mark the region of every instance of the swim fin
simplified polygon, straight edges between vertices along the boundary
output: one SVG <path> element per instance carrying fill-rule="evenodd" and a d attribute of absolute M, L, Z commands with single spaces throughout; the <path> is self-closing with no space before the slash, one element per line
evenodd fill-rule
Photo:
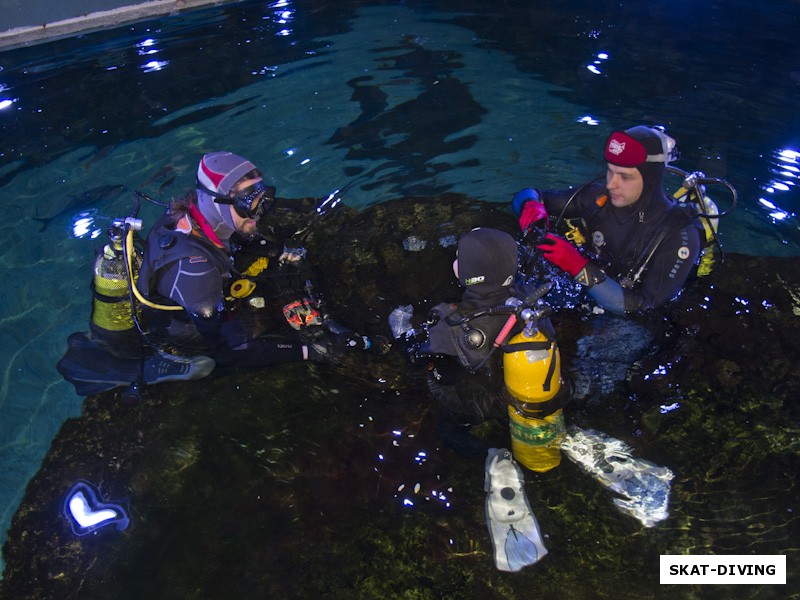
<path fill-rule="evenodd" d="M 631 448 L 625 443 L 602 432 L 590 429 L 584 430 L 572 425 L 561 444 L 561 450 L 586 473 L 590 475 L 604 487 L 619 495 L 613 502 L 618 509 L 640 521 L 646 527 L 652 527 L 669 516 L 668 510 L 670 494 L 670 484 L 674 474 L 670 469 L 633 456 Z"/>
<path fill-rule="evenodd" d="M 488 453 L 485 466 L 486 518 L 492 544 L 495 564 L 498 570 L 509 572 L 516 572 L 527 566 L 537 562 L 547 554 L 538 525 L 524 490 L 524 476 L 520 467 L 513 459 L 511 452 L 504 448 L 499 449 L 491 448 Z"/>
<path fill-rule="evenodd" d="M 78 395 L 85 396 L 96 394 L 139 381 L 150 385 L 162 382 L 197 379 L 207 376 L 215 367 L 215 361 L 207 356 L 181 357 L 158 352 L 144 359 L 122 358 L 111 354 L 99 346 L 97 342 L 84 332 L 77 332 L 69 335 L 67 352 L 57 364 L 57 369 L 64 378 L 74 385 Z"/>

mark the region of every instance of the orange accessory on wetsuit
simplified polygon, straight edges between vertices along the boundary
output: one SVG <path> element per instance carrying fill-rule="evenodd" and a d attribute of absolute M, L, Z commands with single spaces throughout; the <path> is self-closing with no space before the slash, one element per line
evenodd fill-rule
<path fill-rule="evenodd" d="M 322 323 L 322 319 L 320 314 L 313 302 L 307 299 L 302 299 L 290 303 L 283 307 L 283 313 L 288 323 L 296 330 L 312 325 L 318 325 Z"/>

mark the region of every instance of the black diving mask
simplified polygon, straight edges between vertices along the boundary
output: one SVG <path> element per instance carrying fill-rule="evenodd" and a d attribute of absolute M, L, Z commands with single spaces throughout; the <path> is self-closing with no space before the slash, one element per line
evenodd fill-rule
<path fill-rule="evenodd" d="M 232 205 L 237 214 L 242 218 L 247 218 L 254 219 L 269 212 L 275 200 L 276 187 L 272 186 L 268 186 L 264 185 L 263 181 L 259 181 L 239 192 L 236 196 L 232 198 L 215 193 L 203 187 L 205 191 L 213 196 L 215 203 Z"/>

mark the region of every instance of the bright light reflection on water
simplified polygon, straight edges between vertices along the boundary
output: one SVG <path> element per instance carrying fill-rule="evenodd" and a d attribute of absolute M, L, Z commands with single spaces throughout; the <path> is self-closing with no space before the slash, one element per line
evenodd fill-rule
<path fill-rule="evenodd" d="M 102 232 L 102 228 L 95 223 L 95 211 L 86 211 L 80 213 L 74 217 L 72 228 L 72 233 L 75 238 L 79 238 L 96 239 Z"/>
<path fill-rule="evenodd" d="M 160 71 L 164 69 L 169 63 L 169 61 L 150 61 L 142 65 L 143 72 L 147 73 L 151 72 Z"/>
<path fill-rule="evenodd" d="M 782 192 L 789 192 L 796 188 L 800 173 L 800 152 L 790 149 L 779 149 L 773 153 L 775 166 L 771 170 L 775 178 L 761 188 L 767 193 L 773 196 L 771 200 L 760 196 L 758 202 L 770 211 L 769 216 L 775 221 L 783 221 L 794 216 L 794 213 L 781 207 L 778 195 Z"/>

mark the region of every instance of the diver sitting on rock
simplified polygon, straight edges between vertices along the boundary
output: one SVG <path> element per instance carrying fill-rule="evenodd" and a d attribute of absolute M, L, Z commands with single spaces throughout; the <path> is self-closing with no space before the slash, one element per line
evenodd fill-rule
<path fill-rule="evenodd" d="M 137 348 L 114 348 L 99 335 L 72 334 L 69 350 L 57 367 L 65 378 L 73 383 L 80 394 L 86 395 L 139 381 L 149 384 L 165 381 L 195 379 L 207 376 L 215 366 L 257 367 L 309 360 L 322 361 L 334 359 L 343 351 L 370 348 L 369 339 L 349 331 L 321 313 L 320 301 L 303 296 L 283 307 L 285 333 L 266 333 L 243 317 L 250 305 L 238 300 L 248 292 L 239 288 L 253 283 L 235 270 L 236 238 L 244 248 L 266 241 L 259 235 L 258 222 L 274 203 L 274 189 L 265 185 L 262 174 L 250 161 L 229 152 L 215 152 L 204 155 L 198 167 L 196 193 L 173 202 L 163 217 L 152 227 L 145 244 L 143 261 L 136 284 L 142 307 L 142 344 Z M 276 262 L 290 269 L 304 258 L 303 248 L 282 248 Z M 293 294 L 309 294 L 309 283 L 304 290 L 293 290 Z"/>
<path fill-rule="evenodd" d="M 402 343 L 413 363 L 424 365 L 428 374 L 427 385 L 437 401 L 437 432 L 446 444 L 459 453 L 472 456 L 484 456 L 491 445 L 471 434 L 469 428 L 490 419 L 508 420 L 508 400 L 505 391 L 502 361 L 503 354 L 495 345 L 501 332 L 509 320 L 510 311 L 501 309 L 517 292 L 514 286 L 517 270 L 517 244 L 512 236 L 496 229 L 478 228 L 463 235 L 459 241 L 453 270 L 465 292 L 458 303 L 439 303 L 430 312 L 425 323 L 415 329 L 410 322 L 414 311 L 411 306 L 398 307 L 390 314 L 389 323 L 394 337 Z M 524 323 L 519 322 L 512 330 L 503 332 L 506 339 L 522 330 Z"/>

